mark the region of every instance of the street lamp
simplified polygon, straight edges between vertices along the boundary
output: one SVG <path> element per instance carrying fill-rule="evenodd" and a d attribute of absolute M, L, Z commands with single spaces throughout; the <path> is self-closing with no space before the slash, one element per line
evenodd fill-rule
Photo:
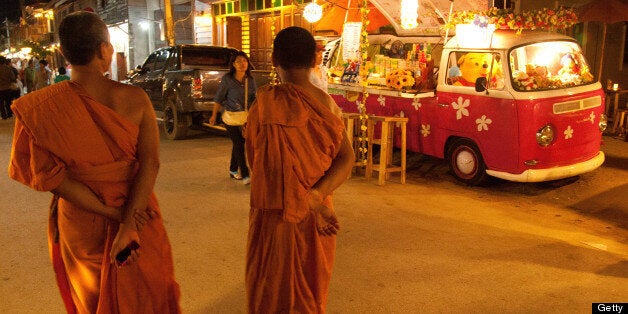
<path fill-rule="evenodd" d="M 144 30 L 149 30 L 150 25 L 149 24 L 148 22 L 144 21 L 140 21 L 139 24 L 140 28 Z"/>
<path fill-rule="evenodd" d="M 147 32 L 148 44 L 148 51 L 149 55 L 155 48 L 154 47 L 154 22 L 156 21 L 150 20 L 143 20 L 138 23 L 139 26 L 142 30 Z"/>
<path fill-rule="evenodd" d="M 315 0 L 305 6 L 303 13 L 304 18 L 310 23 L 314 23 L 320 20 L 322 16 L 322 10 L 321 6 L 317 4 Z"/>

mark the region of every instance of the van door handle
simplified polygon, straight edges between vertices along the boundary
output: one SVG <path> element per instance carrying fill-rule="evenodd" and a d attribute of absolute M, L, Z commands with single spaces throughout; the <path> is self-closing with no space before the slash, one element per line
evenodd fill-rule
<path fill-rule="evenodd" d="M 443 108 L 450 106 L 448 104 L 444 104 L 442 103 L 437 105 L 440 107 L 444 107 Z"/>

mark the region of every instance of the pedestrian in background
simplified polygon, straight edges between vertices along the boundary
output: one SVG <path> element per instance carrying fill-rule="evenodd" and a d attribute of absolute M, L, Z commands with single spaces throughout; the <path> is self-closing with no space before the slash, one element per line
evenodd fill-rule
<path fill-rule="evenodd" d="M 277 34 L 273 42 L 272 61 L 281 79 L 281 85 L 261 87 L 258 91 L 256 104 L 251 108 L 245 130 L 247 154 L 251 168 L 251 193 L 245 281 L 248 313 L 325 313 L 335 251 L 336 235 L 339 228 L 331 197 L 333 191 L 346 180 L 352 168 L 354 156 L 343 126 L 340 109 L 328 94 L 310 82 L 310 72 L 315 60 L 316 45 L 313 36 L 306 30 L 299 27 L 288 27 Z"/>
<path fill-rule="evenodd" d="M 313 84 L 321 89 L 326 92 L 328 92 L 328 82 L 327 67 L 323 63 L 323 53 L 325 50 L 325 46 L 321 40 L 316 41 L 316 54 L 315 58 L 316 60 L 314 65 L 311 71 L 310 78 Z"/>
<path fill-rule="evenodd" d="M 19 98 L 21 95 L 20 89 L 21 87 L 21 83 L 19 80 L 19 72 L 10 59 L 5 58 L 3 62 L 6 65 L 10 68 L 13 73 L 15 77 L 15 80 L 11 83 L 10 88 L 12 92 L 11 95 L 10 100 L 11 102 L 15 99 Z M 10 110 L 10 102 L 9 104 L 9 112 Z"/>
<path fill-rule="evenodd" d="M 35 73 L 35 81 L 34 79 L 35 86 L 35 90 L 37 90 L 41 89 L 50 85 L 51 78 L 52 72 L 48 67 L 48 63 L 47 61 L 43 59 L 39 61 L 39 68 Z"/>
<path fill-rule="evenodd" d="M 34 65 L 34 59 L 30 59 L 29 61 L 28 59 L 27 65 L 24 69 L 24 73 L 26 89 L 26 93 L 29 93 L 35 90 L 36 69 Z"/>
<path fill-rule="evenodd" d="M 14 87 L 17 86 L 16 81 L 16 76 L 10 64 L 9 60 L 2 56 L 0 56 L 0 115 L 3 120 L 7 119 L 13 116 L 13 113 L 10 107 L 11 103 L 14 98 Z"/>
<path fill-rule="evenodd" d="M 54 79 L 54 83 L 58 83 L 66 80 L 70 80 L 70 78 L 67 74 L 66 76 L 66 68 L 62 66 L 58 68 L 58 74 Z"/>
<path fill-rule="evenodd" d="M 215 125 L 217 117 L 217 113 L 222 107 L 222 111 L 239 112 L 244 111 L 245 101 L 249 108 L 257 96 L 255 96 L 257 88 L 255 81 L 252 76 L 249 58 L 244 52 L 240 51 L 233 55 L 230 61 L 230 71 L 223 76 L 220 83 L 214 99 L 215 103 L 209 122 L 210 125 Z M 249 170 L 246 162 L 245 151 L 245 140 L 242 133 L 242 126 L 234 125 L 225 125 L 233 144 L 231 154 L 229 172 L 231 178 L 242 181 L 245 185 L 250 183 Z M 248 94 L 247 99 L 245 100 L 245 94 Z M 245 93 L 245 87 L 248 91 Z"/>
<path fill-rule="evenodd" d="M 153 108 L 147 94 L 137 87 L 106 79 L 103 74 L 111 66 L 113 50 L 106 24 L 94 13 L 80 11 L 66 15 L 58 29 L 61 51 L 73 67 L 72 79 L 23 96 L 14 103 L 13 107 L 16 117 L 9 173 L 10 177 L 38 191 L 50 191 L 54 194 L 50 215 L 48 240 L 55 276 L 68 313 L 179 313 L 179 287 L 175 280 L 171 249 L 153 190 L 159 167 L 159 136 Z"/>
<path fill-rule="evenodd" d="M 15 99 L 19 98 L 22 94 L 23 88 L 23 80 L 21 75 L 20 74 L 20 60 L 17 58 L 15 58 L 11 60 L 10 64 L 16 77 L 16 84 L 14 90 L 14 99 Z"/>

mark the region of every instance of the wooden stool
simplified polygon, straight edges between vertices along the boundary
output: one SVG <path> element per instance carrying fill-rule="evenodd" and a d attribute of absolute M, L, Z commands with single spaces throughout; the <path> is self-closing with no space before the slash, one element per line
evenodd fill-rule
<path fill-rule="evenodd" d="M 379 116 L 370 116 L 368 122 L 368 153 L 366 169 L 366 175 L 367 181 L 371 176 L 373 171 L 379 172 L 378 177 L 378 185 L 385 185 L 385 179 L 389 179 L 391 172 L 400 172 L 401 176 L 400 180 L 401 184 L 405 184 L 406 166 L 406 125 L 409 118 L 401 117 Z M 395 123 L 401 123 L 401 166 L 392 166 L 393 139 Z M 379 164 L 373 164 L 373 157 L 372 148 L 373 144 L 380 144 L 380 153 Z M 374 127 L 378 122 L 381 123 L 381 138 L 374 138 Z"/>
<path fill-rule="evenodd" d="M 365 166 L 363 162 L 360 161 L 360 154 L 359 150 L 360 146 L 359 138 L 361 122 L 360 124 L 360 113 L 348 113 L 342 112 L 342 118 L 345 125 L 347 136 L 351 146 L 353 148 L 355 156 L 355 161 L 353 167 L 360 167 Z M 351 176 L 350 172 L 349 179 Z"/>
<path fill-rule="evenodd" d="M 615 115 L 615 119 L 614 123 L 613 132 L 617 132 L 619 137 L 623 137 L 626 136 L 626 130 L 628 122 L 626 119 L 628 116 L 628 109 L 619 109 Z"/>

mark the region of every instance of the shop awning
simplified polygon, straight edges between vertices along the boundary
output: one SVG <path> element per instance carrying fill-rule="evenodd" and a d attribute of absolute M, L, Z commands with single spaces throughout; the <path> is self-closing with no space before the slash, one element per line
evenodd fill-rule
<path fill-rule="evenodd" d="M 324 7 L 323 16 L 320 21 L 316 23 L 315 30 L 318 31 L 335 31 L 338 35 L 342 33 L 343 26 L 346 18 L 346 22 L 361 22 L 360 9 L 358 5 L 363 1 L 359 0 L 326 0 Z M 370 22 L 367 28 L 368 33 L 374 31 L 383 26 L 389 25 L 392 23 L 369 1 L 369 7 L 370 11 L 368 17 Z"/>
<path fill-rule="evenodd" d="M 370 12 L 368 17 L 370 21 L 367 31 L 372 32 L 383 26 L 390 25 L 394 28 L 396 33 L 401 36 L 410 36 L 425 33 L 425 29 L 438 30 L 445 23 L 452 3 L 454 11 L 473 10 L 484 10 L 488 8 L 488 0 L 419 0 L 419 6 L 418 17 L 419 27 L 416 29 L 406 30 L 401 28 L 400 23 L 401 0 L 369 0 L 369 6 Z M 323 0 L 321 4 L 324 6 L 323 16 L 319 22 L 315 25 L 315 31 L 334 31 L 339 34 L 341 34 L 346 14 L 347 16 L 346 22 L 360 22 L 360 11 L 358 6 L 362 3 L 362 0 Z"/>

